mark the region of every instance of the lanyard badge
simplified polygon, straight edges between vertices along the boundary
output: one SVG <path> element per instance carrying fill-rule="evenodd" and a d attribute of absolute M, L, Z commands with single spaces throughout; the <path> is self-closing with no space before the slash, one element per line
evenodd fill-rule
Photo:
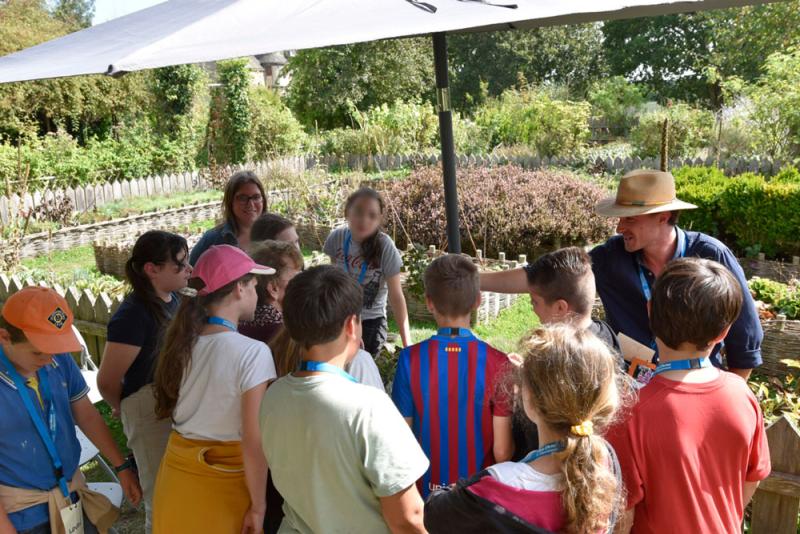
<path fill-rule="evenodd" d="M 350 273 L 349 254 L 350 247 L 352 239 L 352 233 L 348 230 L 345 237 L 343 248 L 345 269 L 348 274 Z M 366 261 L 362 261 L 361 269 L 359 274 L 358 281 L 359 285 L 362 285 L 365 278 L 368 266 Z"/>
<path fill-rule="evenodd" d="M 228 329 L 232 331 L 237 331 L 237 325 L 230 321 L 221 317 L 216 316 L 212 316 L 207 319 L 207 323 L 213 325 L 218 325 L 223 326 Z"/>
<path fill-rule="evenodd" d="M 538 459 L 565 450 L 565 443 L 562 441 L 555 441 L 557 442 L 552 442 L 536 450 L 529 452 L 524 458 L 520 460 L 520 463 L 529 463 Z"/>
<path fill-rule="evenodd" d="M 669 371 L 678 370 L 688 370 L 705 368 L 713 366 L 711 360 L 707 357 L 700 357 L 702 358 L 687 359 L 664 362 L 659 364 L 656 368 L 653 374 L 656 375 Z"/>

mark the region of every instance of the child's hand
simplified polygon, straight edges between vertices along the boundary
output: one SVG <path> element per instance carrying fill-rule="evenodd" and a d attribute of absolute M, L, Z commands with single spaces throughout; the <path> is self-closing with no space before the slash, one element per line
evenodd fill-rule
<path fill-rule="evenodd" d="M 257 534 L 262 532 L 265 513 L 265 507 L 261 507 L 260 509 L 256 509 L 251 506 L 245 514 L 242 529 L 242 534 Z"/>
<path fill-rule="evenodd" d="M 524 362 L 523 358 L 520 354 L 516 353 L 508 353 L 507 356 L 509 360 L 513 365 L 517 367 L 521 367 Z"/>
<path fill-rule="evenodd" d="M 142 491 L 137 477 L 131 468 L 123 470 L 117 475 L 126 498 L 133 506 L 137 506 L 141 500 L 142 496 Z"/>

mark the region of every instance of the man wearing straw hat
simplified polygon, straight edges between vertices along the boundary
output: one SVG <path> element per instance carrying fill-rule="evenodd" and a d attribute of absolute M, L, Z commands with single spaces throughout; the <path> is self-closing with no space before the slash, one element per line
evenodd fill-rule
<path fill-rule="evenodd" d="M 597 288 L 606 312 L 606 320 L 614 331 L 630 338 L 647 348 L 656 346 L 649 325 L 647 306 L 655 280 L 669 261 L 682 257 L 701 257 L 719 262 L 732 272 L 743 288 L 744 301 L 741 313 L 723 342 L 712 350 L 711 359 L 717 367 L 723 367 L 720 352 L 723 346 L 729 370 L 747 378 L 752 370 L 761 364 L 761 344 L 763 333 L 753 300 L 748 289 L 744 272 L 730 249 L 718 240 L 702 233 L 683 230 L 676 225 L 681 211 L 697 207 L 677 199 L 674 178 L 671 173 L 651 170 L 637 170 L 627 174 L 621 179 L 616 196 L 601 201 L 595 207 L 595 213 L 604 216 L 618 218 L 617 235 L 590 251 Z M 528 290 L 524 268 L 481 275 L 481 290 L 524 294 Z"/>

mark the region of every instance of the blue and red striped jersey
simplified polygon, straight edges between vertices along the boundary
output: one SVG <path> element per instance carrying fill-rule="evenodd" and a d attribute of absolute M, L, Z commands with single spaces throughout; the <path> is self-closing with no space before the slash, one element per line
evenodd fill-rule
<path fill-rule="evenodd" d="M 495 463 L 493 455 L 493 416 L 511 416 L 511 408 L 508 398 L 498 386 L 509 365 L 507 356 L 476 337 L 470 330 L 444 328 L 427 340 L 401 350 L 392 391 L 392 398 L 403 416 L 412 419 L 412 429 L 430 461 L 430 466 L 420 482 L 420 490 L 424 499 L 434 489 L 449 486 Z"/>

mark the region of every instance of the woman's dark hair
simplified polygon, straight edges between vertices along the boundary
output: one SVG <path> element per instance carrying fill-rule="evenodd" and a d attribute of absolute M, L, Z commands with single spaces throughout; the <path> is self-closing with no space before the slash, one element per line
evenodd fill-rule
<path fill-rule="evenodd" d="M 166 333 L 163 346 L 156 365 L 154 386 L 156 402 L 155 413 L 159 419 L 171 417 L 178 399 L 178 395 L 184 372 L 191 363 L 192 351 L 203 327 L 207 323 L 209 306 L 219 302 L 234 291 L 237 285 L 249 282 L 256 275 L 248 274 L 205 296 L 184 297 Z M 203 282 L 195 277 L 189 280 L 189 287 L 197 290 L 202 289 Z"/>
<path fill-rule="evenodd" d="M 252 171 L 242 170 L 231 175 L 225 187 L 222 206 L 223 212 L 223 219 L 222 226 L 226 223 L 230 224 L 234 231 L 238 233 L 239 229 L 234 214 L 233 208 L 237 192 L 245 184 L 252 183 L 257 186 L 263 199 L 262 210 L 266 208 L 267 197 L 263 186 L 256 174 Z"/>
<path fill-rule="evenodd" d="M 381 228 L 380 223 L 375 232 L 361 242 L 361 255 L 368 265 L 375 266 L 379 264 L 381 259 L 381 248 L 380 244 Z M 346 200 L 345 211 L 345 216 L 347 216 L 353 204 L 358 200 L 362 198 L 373 199 L 378 203 L 381 217 L 381 224 L 385 210 L 385 203 L 380 193 L 373 189 L 368 187 L 361 187 L 350 195 Z"/>
<path fill-rule="evenodd" d="M 263 213 L 254 223 L 251 229 L 251 242 L 271 240 L 276 240 L 278 234 L 287 229 L 295 226 L 292 222 L 279 214 L 271 213 Z"/>
<path fill-rule="evenodd" d="M 175 268 L 182 268 L 182 262 L 188 261 L 188 245 L 186 239 L 179 235 L 164 231 L 152 230 L 146 232 L 139 237 L 134 246 L 130 257 L 125 265 L 126 278 L 132 288 L 131 293 L 139 298 L 160 326 L 166 322 L 167 318 L 163 305 L 144 269 L 145 264 L 150 263 L 157 265 L 163 265 L 170 261 L 175 263 Z M 178 256 L 183 251 L 186 255 L 182 261 L 178 261 Z"/>

